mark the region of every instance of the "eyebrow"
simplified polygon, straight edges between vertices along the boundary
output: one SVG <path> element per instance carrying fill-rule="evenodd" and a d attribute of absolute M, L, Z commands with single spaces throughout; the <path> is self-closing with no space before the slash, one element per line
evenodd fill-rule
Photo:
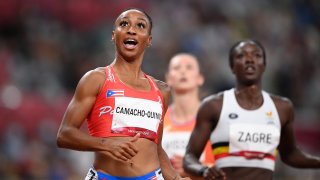
<path fill-rule="evenodd" d="M 136 19 L 141 20 L 147 23 L 148 21 L 144 18 L 139 17 Z M 130 19 L 126 16 L 119 18 L 119 20 L 126 19 Z"/>
<path fill-rule="evenodd" d="M 137 18 L 140 20 L 147 22 L 147 20 L 143 18 Z"/>

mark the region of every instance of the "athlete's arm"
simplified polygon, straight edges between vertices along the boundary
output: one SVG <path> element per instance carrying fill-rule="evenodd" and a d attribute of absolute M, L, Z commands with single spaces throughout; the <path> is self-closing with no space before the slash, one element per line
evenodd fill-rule
<path fill-rule="evenodd" d="M 157 148 L 160 164 L 164 179 L 172 180 L 185 179 L 190 179 L 188 178 L 181 178 L 178 172 L 176 172 L 171 163 L 166 153 L 162 147 L 162 142 L 163 126 L 163 122 L 161 122 L 159 126 L 158 137 L 158 148 Z M 164 110 L 164 115 L 166 112 L 168 107 L 170 94 L 170 89 L 167 85 L 167 84 L 161 81 L 157 80 L 154 79 L 158 87 L 161 92 L 163 98 Z"/>
<path fill-rule="evenodd" d="M 222 106 L 222 94 L 218 95 L 213 95 L 208 97 L 203 100 L 198 111 L 196 119 L 196 123 L 195 127 L 192 132 L 190 139 L 187 146 L 186 153 L 184 157 L 183 168 L 184 166 L 185 171 L 191 174 L 198 176 L 203 176 L 204 170 L 208 171 L 208 167 L 204 166 L 199 160 L 200 157 L 210 137 L 211 132 L 214 130 L 218 122 Z M 213 166 L 210 170 L 215 173 L 213 176 L 218 177 L 224 177 L 224 172 L 215 170 Z"/>
<path fill-rule="evenodd" d="M 96 98 L 102 87 L 104 82 L 105 76 L 104 72 L 96 69 L 88 72 L 81 78 L 76 88 L 75 93 L 73 97 L 66 110 L 61 123 L 59 129 L 57 136 L 57 144 L 59 147 L 73 149 L 75 150 L 86 151 L 103 150 L 101 144 L 101 139 L 95 138 L 90 136 L 86 133 L 80 130 L 81 126 L 86 119 L 90 111 L 94 105 Z"/>
<path fill-rule="evenodd" d="M 294 108 L 291 101 L 290 100 L 278 97 L 273 97 L 275 103 L 280 117 L 282 127 L 280 140 L 279 149 L 280 156 L 283 162 L 293 167 L 300 168 L 320 168 L 320 157 L 315 157 L 303 152 L 298 148 L 295 140 L 294 131 L 293 124 L 294 126 Z"/>
<path fill-rule="evenodd" d="M 100 151 L 112 158 L 122 161 L 126 161 L 131 158 L 137 154 L 137 149 L 134 143 L 141 136 L 138 134 L 130 140 L 126 139 L 122 141 L 123 140 L 116 140 L 109 138 L 105 138 L 93 137 L 82 131 L 80 129 L 81 126 L 86 119 L 89 113 L 93 107 L 97 96 L 100 92 L 104 84 L 105 80 L 105 68 L 98 68 L 98 69 L 90 71 L 84 75 L 81 79 L 78 84 L 74 95 L 70 103 L 67 108 L 65 113 L 57 135 L 57 145 L 62 148 L 67 148 L 75 150 L 84 151 Z"/>

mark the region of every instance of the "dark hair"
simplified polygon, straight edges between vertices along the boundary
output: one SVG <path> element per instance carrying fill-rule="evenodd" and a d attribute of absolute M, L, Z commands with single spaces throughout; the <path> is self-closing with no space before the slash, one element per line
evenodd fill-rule
<path fill-rule="evenodd" d="M 136 10 L 142 12 L 147 18 L 150 24 L 149 34 L 151 34 L 151 33 L 153 26 L 153 22 L 151 16 L 148 16 L 150 15 L 143 10 L 144 9 L 136 8 L 128 8 L 124 10 L 120 13 L 122 14 L 124 12 L 131 10 Z"/>
<path fill-rule="evenodd" d="M 263 55 L 263 61 L 265 65 L 266 63 L 266 55 L 265 50 L 261 43 L 259 41 L 255 40 L 254 40 L 248 39 L 250 40 L 243 40 L 239 41 L 232 46 L 229 52 L 229 64 L 232 69 L 233 65 L 233 61 L 235 50 L 241 43 L 246 42 L 252 42 L 258 46 L 260 48 L 261 48 Z"/>

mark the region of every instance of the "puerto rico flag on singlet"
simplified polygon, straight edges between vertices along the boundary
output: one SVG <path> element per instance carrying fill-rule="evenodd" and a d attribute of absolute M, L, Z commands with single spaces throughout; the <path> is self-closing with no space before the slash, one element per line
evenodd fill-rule
<path fill-rule="evenodd" d="M 119 97 L 124 96 L 124 90 L 122 89 L 108 89 L 106 95 L 106 97 Z"/>

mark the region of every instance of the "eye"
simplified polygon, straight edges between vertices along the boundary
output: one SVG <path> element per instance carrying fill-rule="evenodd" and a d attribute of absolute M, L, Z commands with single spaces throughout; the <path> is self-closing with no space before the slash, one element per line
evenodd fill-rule
<path fill-rule="evenodd" d="M 136 25 L 140 28 L 144 29 L 146 25 L 143 23 L 139 23 Z"/>
<path fill-rule="evenodd" d="M 180 65 L 175 65 L 177 66 L 173 66 L 172 69 L 176 71 L 180 69 Z"/>
<path fill-rule="evenodd" d="M 187 71 L 188 70 L 192 70 L 193 68 L 193 66 L 189 64 L 189 65 L 186 66 Z"/>
<path fill-rule="evenodd" d="M 234 57 L 237 59 L 240 59 L 244 57 L 244 55 L 242 54 L 238 54 Z"/>
<path fill-rule="evenodd" d="M 254 55 L 258 58 L 261 58 L 263 56 L 259 53 L 257 53 Z"/>
<path fill-rule="evenodd" d="M 122 21 L 118 24 L 123 27 L 129 26 L 127 25 L 130 24 L 126 21 Z"/>

